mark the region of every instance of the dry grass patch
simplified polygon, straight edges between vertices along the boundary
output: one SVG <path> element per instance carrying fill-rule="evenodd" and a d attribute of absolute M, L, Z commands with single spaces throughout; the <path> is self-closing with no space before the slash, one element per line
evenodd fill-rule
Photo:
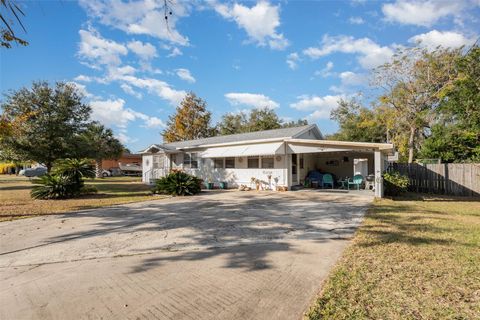
<path fill-rule="evenodd" d="M 149 186 L 143 184 L 140 178 L 136 177 L 116 177 L 93 180 L 87 180 L 85 184 L 95 186 L 98 190 L 98 194 L 94 195 L 84 196 L 79 198 L 62 200 L 35 200 L 30 198 L 30 191 L 33 185 L 28 178 L 11 176 L 0 176 L 0 221 L 9 220 L 48 214 L 55 214 L 107 206 L 148 200 L 159 199 L 159 196 L 152 196 Z"/>
<path fill-rule="evenodd" d="M 382 200 L 375 203 L 369 212 L 362 226 L 358 231 L 351 246 L 347 250 L 325 284 L 320 297 L 306 316 L 310 319 L 480 319 L 480 202 L 436 197 L 413 201 L 402 201 Z"/>

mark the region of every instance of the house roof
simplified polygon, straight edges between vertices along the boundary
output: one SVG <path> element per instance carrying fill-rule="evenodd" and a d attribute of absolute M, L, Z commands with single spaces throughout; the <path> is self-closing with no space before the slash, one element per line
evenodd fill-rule
<path fill-rule="evenodd" d="M 252 132 L 238 134 L 218 136 L 193 140 L 182 141 L 164 144 L 158 147 L 162 146 L 167 149 L 175 149 L 190 148 L 208 145 L 212 145 L 230 143 L 234 143 L 259 140 L 278 139 L 291 139 L 299 137 L 303 133 L 311 129 L 315 129 L 320 137 L 317 138 L 321 138 L 321 134 L 318 128 L 315 124 L 302 126 L 277 129 Z"/>

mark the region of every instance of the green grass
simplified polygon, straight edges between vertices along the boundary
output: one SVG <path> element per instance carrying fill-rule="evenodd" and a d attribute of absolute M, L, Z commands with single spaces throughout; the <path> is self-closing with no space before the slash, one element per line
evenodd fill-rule
<path fill-rule="evenodd" d="M 464 201 L 460 198 L 426 198 L 414 201 L 382 200 L 374 203 L 351 245 L 346 251 L 326 282 L 318 299 L 306 316 L 310 319 L 480 319 L 480 201 Z"/>
<path fill-rule="evenodd" d="M 145 185 L 141 182 L 141 178 L 135 177 L 112 177 L 103 179 L 87 180 L 85 184 L 95 186 L 98 190 L 98 194 L 79 197 L 79 198 L 60 200 L 35 200 L 30 198 L 30 191 L 33 185 L 28 178 L 5 175 L 0 175 L 0 221 L 17 219 L 41 215 L 58 214 L 75 211 L 119 204 L 157 199 L 162 197 L 152 195 L 149 186 Z"/>

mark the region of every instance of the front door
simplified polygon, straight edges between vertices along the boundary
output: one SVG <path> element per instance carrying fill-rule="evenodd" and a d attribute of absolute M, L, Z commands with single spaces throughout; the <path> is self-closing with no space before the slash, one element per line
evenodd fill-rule
<path fill-rule="evenodd" d="M 295 154 L 290 155 L 292 156 L 291 162 L 292 164 L 291 168 L 292 172 L 292 185 L 297 185 L 298 183 L 298 156 L 299 155 Z"/>

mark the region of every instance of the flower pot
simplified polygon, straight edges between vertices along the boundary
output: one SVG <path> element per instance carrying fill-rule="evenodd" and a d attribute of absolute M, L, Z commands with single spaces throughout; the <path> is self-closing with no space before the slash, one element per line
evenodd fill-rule
<path fill-rule="evenodd" d="M 226 182 L 220 182 L 220 189 L 227 189 L 228 187 L 228 183 Z"/>
<path fill-rule="evenodd" d="M 206 184 L 205 182 L 206 189 L 211 190 L 214 188 L 214 183 L 212 182 L 207 182 Z"/>

